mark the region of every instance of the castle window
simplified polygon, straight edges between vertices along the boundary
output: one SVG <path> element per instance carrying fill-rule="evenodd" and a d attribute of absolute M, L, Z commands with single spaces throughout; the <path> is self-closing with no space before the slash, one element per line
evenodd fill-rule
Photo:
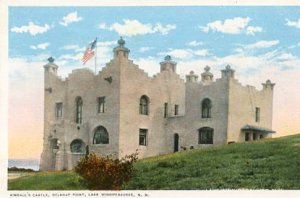
<path fill-rule="evenodd" d="M 255 120 L 256 122 L 260 122 L 260 108 L 258 107 L 256 107 L 255 112 Z"/>
<path fill-rule="evenodd" d="M 104 126 L 101 126 L 97 127 L 96 131 L 95 131 L 93 140 L 93 144 L 109 144 L 109 135 L 106 129 L 107 128 L 102 127 Z"/>
<path fill-rule="evenodd" d="M 62 118 L 62 117 L 63 105 L 62 107 L 63 103 L 56 103 L 55 110 L 55 118 L 58 119 Z"/>
<path fill-rule="evenodd" d="M 168 114 L 168 103 L 164 103 L 164 118 L 166 118 Z"/>
<path fill-rule="evenodd" d="M 146 129 L 140 129 L 139 132 L 139 145 L 147 146 L 148 142 L 147 140 L 147 136 L 148 130 Z"/>
<path fill-rule="evenodd" d="M 253 140 L 257 140 L 257 134 L 255 133 L 253 133 Z"/>
<path fill-rule="evenodd" d="M 178 115 L 179 109 L 179 105 L 175 105 L 174 115 Z"/>
<path fill-rule="evenodd" d="M 76 139 L 72 141 L 70 145 L 70 149 L 72 153 L 85 153 L 85 146 L 84 142 L 80 139 Z"/>
<path fill-rule="evenodd" d="M 202 101 L 201 108 L 202 106 L 202 118 L 211 118 L 211 103 L 210 99 L 206 98 Z"/>
<path fill-rule="evenodd" d="M 77 97 L 76 100 L 76 123 L 81 124 L 82 122 L 82 110 L 83 102 L 81 97 Z"/>
<path fill-rule="evenodd" d="M 140 99 L 140 114 L 144 115 L 148 115 L 149 113 L 149 100 L 147 96 L 143 95 Z"/>
<path fill-rule="evenodd" d="M 52 139 L 50 143 L 50 148 L 53 149 L 59 149 L 59 141 L 56 137 L 55 139 Z"/>
<path fill-rule="evenodd" d="M 205 127 L 201 128 L 197 131 L 199 131 L 198 144 L 213 144 L 213 129 L 209 127 Z"/>
<path fill-rule="evenodd" d="M 97 112 L 100 113 L 104 113 L 105 101 L 105 97 L 98 97 L 97 100 L 98 105 L 97 108 Z"/>
<path fill-rule="evenodd" d="M 250 141 L 250 134 L 246 132 L 245 135 L 245 141 Z"/>

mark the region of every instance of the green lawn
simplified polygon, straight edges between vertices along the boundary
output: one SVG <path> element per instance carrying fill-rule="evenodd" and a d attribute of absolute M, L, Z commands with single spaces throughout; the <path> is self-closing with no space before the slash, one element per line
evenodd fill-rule
<path fill-rule="evenodd" d="M 198 189 L 300 189 L 300 135 L 294 135 L 281 138 L 267 139 L 260 141 L 246 143 L 225 145 L 212 148 L 194 150 L 150 158 L 138 161 L 135 165 L 135 171 L 134 176 L 131 181 L 124 186 L 124 189 L 175 189 L 179 190 Z M 85 189 L 80 182 L 79 176 L 72 172 L 54 172 L 50 173 L 38 173 L 34 176 L 30 176 L 14 180 L 8 183 L 9 189 L 24 189 L 28 190 L 43 189 L 51 190 L 55 189 L 59 190 L 64 189 Z"/>
<path fill-rule="evenodd" d="M 33 175 L 23 177 L 9 181 L 8 182 L 8 190 L 84 190 L 86 189 L 82 184 L 80 181 L 82 179 L 77 174 L 71 171 L 67 171 L 63 172 L 62 171 L 59 171 L 55 172 L 40 172 L 36 173 Z"/>

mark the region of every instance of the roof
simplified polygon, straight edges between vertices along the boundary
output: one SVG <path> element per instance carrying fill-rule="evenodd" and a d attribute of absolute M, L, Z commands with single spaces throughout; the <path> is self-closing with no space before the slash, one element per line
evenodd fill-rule
<path fill-rule="evenodd" d="M 276 133 L 276 132 L 270 129 L 256 126 L 250 125 L 246 124 L 248 125 L 246 125 L 240 129 L 242 130 L 241 131 L 246 132 L 253 131 L 251 132 L 255 131 L 253 132 L 268 133 Z"/>

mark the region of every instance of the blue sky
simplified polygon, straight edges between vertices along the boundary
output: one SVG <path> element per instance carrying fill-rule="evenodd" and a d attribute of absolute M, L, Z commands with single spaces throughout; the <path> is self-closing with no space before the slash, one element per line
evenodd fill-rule
<path fill-rule="evenodd" d="M 229 63 L 236 71 L 236 76 L 242 84 L 251 84 L 261 90 L 261 83 L 269 79 L 276 83 L 274 95 L 274 129 L 281 134 L 296 133 L 300 131 L 300 95 L 297 90 L 300 84 L 300 7 L 292 6 L 267 6 L 263 7 L 253 6 L 234 7 L 230 6 L 166 6 L 144 7 L 140 6 L 132 7 L 11 7 L 9 9 L 9 25 L 8 29 L 9 41 L 9 116 L 9 129 L 11 136 L 11 146 L 22 144 L 16 135 L 21 133 L 25 136 L 31 137 L 33 144 L 39 144 L 41 149 L 43 119 L 43 65 L 47 63 L 47 58 L 53 56 L 59 68 L 59 75 L 66 77 L 73 69 L 87 67 L 94 71 L 94 60 L 89 61 L 86 65 L 82 64 L 81 59 L 86 46 L 96 37 L 98 38 L 98 71 L 112 58 L 112 51 L 121 35 L 125 39 L 126 45 L 131 51 L 130 58 L 150 75 L 156 74 L 159 70 L 159 63 L 167 55 L 171 55 L 174 61 L 178 62 L 177 71 L 182 78 L 192 70 L 199 75 L 203 72 L 205 66 L 209 65 L 216 78 L 220 77 L 220 71 Z M 32 140 L 32 127 L 35 131 L 36 137 Z M 21 151 L 10 155 L 14 156 L 23 155 Z M 282 117 L 290 118 L 282 122 Z M 13 124 L 19 122 L 19 127 Z M 37 123 L 32 125 L 27 123 Z"/>
<path fill-rule="evenodd" d="M 65 54 L 75 54 L 75 50 L 65 50 L 64 47 L 72 45 L 77 45 L 81 48 L 85 47 L 87 43 L 97 36 L 100 42 L 104 42 L 116 40 L 121 36 L 125 38 L 127 45 L 132 51 L 131 56 L 132 59 L 146 58 L 150 56 L 158 60 L 162 59 L 165 52 L 171 52 L 176 49 L 185 50 L 202 50 L 202 55 L 208 58 L 215 57 L 223 57 L 234 53 L 238 47 L 250 45 L 260 41 L 279 41 L 279 43 L 265 48 L 257 48 L 251 51 L 251 54 L 258 55 L 275 49 L 288 52 L 293 55 L 299 54 L 300 47 L 288 48 L 294 45 L 298 45 L 300 41 L 299 32 L 299 27 L 300 7 L 294 7 L 186 7 L 178 6 L 176 7 L 25 7 L 10 7 L 9 12 L 9 57 L 36 56 L 42 54 L 48 54 L 53 56 L 58 59 Z M 125 32 L 114 30 L 112 24 L 118 24 L 122 27 L 133 25 L 135 21 L 141 26 L 152 26 L 152 32 L 149 30 L 144 32 L 136 30 L 135 35 L 131 35 L 129 31 Z M 20 28 L 28 25 L 30 23 L 45 29 L 45 32 L 37 33 L 31 33 L 27 32 L 19 33 L 12 29 Z M 220 21 L 221 26 L 224 25 L 226 20 L 232 20 L 232 24 L 236 26 L 236 30 L 226 31 L 226 27 L 214 27 L 209 28 L 207 24 Z M 190 56 L 183 54 L 176 56 L 176 53 L 171 53 L 178 60 L 189 58 L 190 59 L 197 59 L 197 55 Z M 73 21 L 65 25 L 62 24 L 64 18 L 73 13 Z M 156 24 L 160 24 L 166 32 L 155 31 Z M 256 32 L 251 33 L 246 30 L 250 27 L 258 28 Z M 49 44 L 43 48 L 33 49 L 34 47 L 45 43 Z M 193 41 L 201 45 L 193 46 L 187 44 Z M 293 26 L 288 26 L 288 21 L 298 23 Z M 200 27 L 208 27 L 207 33 Z M 245 21 L 238 23 L 238 18 Z M 101 24 L 106 26 L 106 28 L 100 28 Z M 110 60 L 101 60 L 101 62 L 107 62 Z M 204 54 L 206 49 L 209 54 Z M 169 24 L 170 30 L 167 29 Z"/>

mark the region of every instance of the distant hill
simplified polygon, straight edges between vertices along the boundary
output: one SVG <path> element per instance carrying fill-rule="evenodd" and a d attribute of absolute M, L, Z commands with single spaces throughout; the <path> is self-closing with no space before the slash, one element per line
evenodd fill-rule
<path fill-rule="evenodd" d="M 12 168 L 15 167 L 20 169 L 24 168 L 22 169 L 31 169 L 35 171 L 38 171 L 39 169 L 39 162 L 40 164 L 39 160 L 31 159 L 8 159 L 8 168 Z"/>
<path fill-rule="evenodd" d="M 29 169 L 23 168 L 13 167 L 9 167 L 8 170 L 10 172 L 35 172 L 35 170 L 28 168 Z"/>
<path fill-rule="evenodd" d="M 146 190 L 156 190 L 160 189 L 167 190 L 192 190 L 217 189 L 300 189 L 300 135 L 294 135 L 285 137 L 270 139 L 266 139 L 258 141 L 218 146 L 204 149 L 197 149 L 171 154 L 140 160 L 135 165 L 135 173 L 131 181 L 124 186 L 124 189 L 133 190 L 139 189 Z M 86 189 L 80 182 L 80 177 L 73 172 L 51 172 L 47 173 L 41 173 L 7 182 L 10 190 L 57 190 Z"/>
<path fill-rule="evenodd" d="M 20 169 L 24 168 L 22 169 L 31 169 L 35 171 L 38 171 L 39 169 L 39 160 L 29 159 L 9 159 L 8 162 L 8 168 L 12 168 L 15 167 Z"/>

